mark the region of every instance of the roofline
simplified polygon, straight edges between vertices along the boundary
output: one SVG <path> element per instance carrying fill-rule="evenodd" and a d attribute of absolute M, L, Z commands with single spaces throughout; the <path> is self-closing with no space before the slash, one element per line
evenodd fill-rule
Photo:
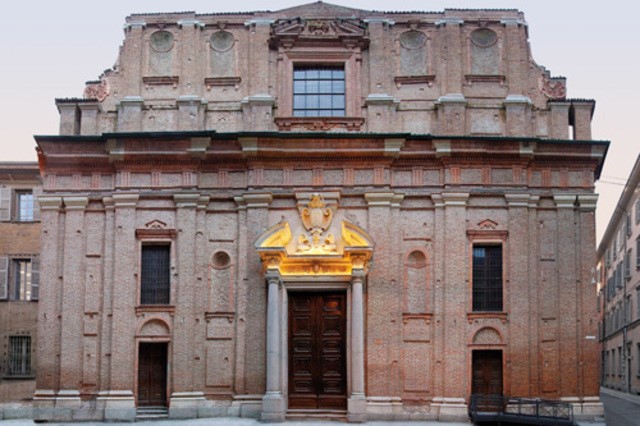
<path fill-rule="evenodd" d="M 627 181 L 618 201 L 601 240 L 598 245 L 597 254 L 598 259 L 602 256 L 606 248 L 605 245 L 605 241 L 609 241 L 611 237 L 615 232 L 623 213 L 626 213 L 626 207 L 627 205 L 634 195 L 637 188 L 640 183 L 640 154 L 639 154 L 634 165 Z"/>

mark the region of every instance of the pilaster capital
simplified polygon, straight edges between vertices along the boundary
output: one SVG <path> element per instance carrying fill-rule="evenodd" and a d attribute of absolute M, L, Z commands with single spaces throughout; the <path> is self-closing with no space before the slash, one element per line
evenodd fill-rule
<path fill-rule="evenodd" d="M 443 140 L 445 141 L 434 141 L 434 145 L 436 152 L 435 157 L 436 155 L 436 158 L 446 157 L 450 157 L 452 153 L 451 142 L 452 141 Z"/>
<path fill-rule="evenodd" d="M 97 101 L 93 102 L 86 102 L 86 101 L 78 104 L 79 109 L 84 113 L 84 112 L 89 111 L 95 111 L 97 112 L 102 111 L 101 104 L 101 103 Z"/>
<path fill-rule="evenodd" d="M 209 196 L 199 196 L 197 203 L 198 210 L 199 209 L 206 209 L 211 199 L 211 197 Z"/>
<path fill-rule="evenodd" d="M 529 202 L 531 198 L 530 194 L 513 194 L 509 193 L 505 194 L 505 198 L 509 207 L 529 207 Z"/>
<path fill-rule="evenodd" d="M 393 192 L 374 192 L 370 193 L 365 193 L 364 195 L 369 207 L 376 206 L 391 206 L 397 194 Z"/>
<path fill-rule="evenodd" d="M 509 107 L 510 106 L 529 105 L 533 105 L 533 104 L 532 100 L 528 97 L 523 95 L 518 95 L 512 94 L 507 96 L 503 102 L 505 106 Z"/>
<path fill-rule="evenodd" d="M 87 196 L 73 196 L 71 197 L 63 197 L 63 201 L 65 206 L 65 210 L 84 210 L 88 204 L 89 200 Z"/>
<path fill-rule="evenodd" d="M 200 197 L 200 194 L 196 193 L 177 193 L 173 195 L 174 202 L 178 208 L 197 208 Z"/>
<path fill-rule="evenodd" d="M 115 205 L 112 197 L 106 196 L 108 197 L 103 197 L 102 201 L 105 208 L 105 210 L 113 210 Z"/>
<path fill-rule="evenodd" d="M 596 211 L 597 201 L 600 194 L 586 194 L 582 195 L 577 195 L 579 206 L 580 211 Z"/>
<path fill-rule="evenodd" d="M 282 278 L 278 269 L 268 269 L 265 275 L 266 280 L 269 285 L 274 284 L 278 285 L 279 287 L 282 283 Z"/>
<path fill-rule="evenodd" d="M 244 25 L 247 26 L 269 26 L 275 22 L 275 20 L 274 19 L 262 18 L 256 18 L 249 20 L 245 21 Z"/>
<path fill-rule="evenodd" d="M 441 194 L 433 194 L 432 193 L 431 198 L 436 208 L 440 208 L 444 207 L 445 204 L 443 198 Z"/>
<path fill-rule="evenodd" d="M 273 200 L 273 195 L 270 193 L 247 193 L 242 195 L 242 197 L 236 197 L 236 202 L 240 205 L 238 198 L 242 198 L 247 208 L 268 208 Z"/>
<path fill-rule="evenodd" d="M 195 106 L 201 107 L 207 105 L 207 100 L 199 96 L 193 95 L 181 95 L 176 100 L 176 104 L 178 108 L 182 107 Z"/>
<path fill-rule="evenodd" d="M 115 193 L 112 197 L 115 208 L 135 208 L 139 200 L 139 194 L 127 193 Z"/>
<path fill-rule="evenodd" d="M 117 103 L 118 108 L 119 107 L 129 107 L 142 108 L 144 104 L 144 99 L 140 96 L 126 96 Z"/>
<path fill-rule="evenodd" d="M 448 93 L 441 96 L 437 99 L 436 104 L 448 105 L 459 106 L 464 106 L 467 104 L 467 100 L 464 95 L 465 94 L 459 93 Z"/>
<path fill-rule="evenodd" d="M 54 196 L 43 195 L 38 197 L 38 201 L 40 205 L 40 211 L 51 210 L 59 210 L 62 205 L 62 197 Z"/>
<path fill-rule="evenodd" d="M 539 203 L 540 197 L 537 195 L 531 195 L 530 198 L 528 205 L 529 208 L 537 208 Z"/>
<path fill-rule="evenodd" d="M 464 20 L 460 18 L 452 17 L 446 17 L 444 18 L 436 21 L 435 24 L 438 28 L 438 26 L 451 25 L 456 25 L 460 26 L 464 24 Z"/>
<path fill-rule="evenodd" d="M 256 156 L 258 153 L 258 137 L 243 137 L 237 139 L 240 144 L 242 149 L 243 156 Z"/>
<path fill-rule="evenodd" d="M 364 284 L 364 280 L 366 275 L 366 272 L 364 268 L 354 268 L 352 269 L 351 278 L 351 283 L 353 284 L 355 283 Z"/>
<path fill-rule="evenodd" d="M 470 194 L 466 193 L 458 192 L 460 193 L 443 193 L 441 194 L 443 202 L 446 207 L 454 206 L 465 207 Z"/>
<path fill-rule="evenodd" d="M 554 195 L 554 200 L 556 204 L 557 209 L 573 209 L 575 205 L 576 199 L 577 198 L 575 194 L 564 194 L 560 195 Z"/>
<path fill-rule="evenodd" d="M 391 95 L 384 93 L 373 93 L 368 95 L 365 99 L 365 105 L 369 106 L 370 105 L 374 105 L 389 106 L 395 108 L 397 108 L 400 103 L 400 101 Z"/>

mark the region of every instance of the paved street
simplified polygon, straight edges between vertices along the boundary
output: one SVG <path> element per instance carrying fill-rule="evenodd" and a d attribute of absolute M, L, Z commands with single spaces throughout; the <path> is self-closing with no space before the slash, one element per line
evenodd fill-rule
<path fill-rule="evenodd" d="M 601 398 L 605 408 L 605 419 L 607 425 L 618 426 L 636 426 L 640 424 L 640 405 L 626 400 L 602 393 Z"/>

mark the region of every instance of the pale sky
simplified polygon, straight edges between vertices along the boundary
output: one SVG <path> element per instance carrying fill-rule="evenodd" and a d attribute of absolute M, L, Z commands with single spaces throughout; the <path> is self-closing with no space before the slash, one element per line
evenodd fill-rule
<path fill-rule="evenodd" d="M 180 0 L 111 0 L 104 2 L 76 0 L 39 1 L 24 0 L 7 2 L 2 5 L 3 19 L 0 28 L 0 95 L 3 100 L 0 104 L 0 161 L 36 161 L 34 134 L 58 134 L 58 116 L 54 101 L 55 97 L 81 97 L 85 81 L 96 79 L 102 71 L 114 65 L 123 37 L 123 26 L 126 15 L 141 12 L 195 11 L 199 13 L 262 10 L 276 10 L 306 3 L 292 0 L 242 0 L 228 1 Z M 596 106 L 593 122 L 593 139 L 612 141 L 596 193 L 600 194 L 597 213 L 598 242 L 604 231 L 640 149 L 640 110 L 638 106 L 640 91 L 640 38 L 637 31 L 637 17 L 640 13 L 640 2 L 617 0 L 553 0 L 506 1 L 498 0 L 406 0 L 399 2 L 376 0 L 331 0 L 334 4 L 370 10 L 402 10 L 441 11 L 445 8 L 515 8 L 523 11 L 528 24 L 532 53 L 536 62 L 550 70 L 552 75 L 567 76 L 568 98 L 595 98 Z"/>

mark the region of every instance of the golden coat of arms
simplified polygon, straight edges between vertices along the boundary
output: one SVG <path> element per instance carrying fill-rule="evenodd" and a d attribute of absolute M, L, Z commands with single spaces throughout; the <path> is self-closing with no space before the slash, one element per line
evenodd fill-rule
<path fill-rule="evenodd" d="M 297 251 L 312 254 L 324 254 L 336 252 L 337 247 L 334 236 L 329 233 L 323 235 L 330 225 L 333 217 L 333 210 L 326 205 L 321 195 L 315 192 L 307 206 L 300 209 L 301 219 L 305 228 L 311 235 L 301 234 L 298 238 L 298 242 Z"/>

